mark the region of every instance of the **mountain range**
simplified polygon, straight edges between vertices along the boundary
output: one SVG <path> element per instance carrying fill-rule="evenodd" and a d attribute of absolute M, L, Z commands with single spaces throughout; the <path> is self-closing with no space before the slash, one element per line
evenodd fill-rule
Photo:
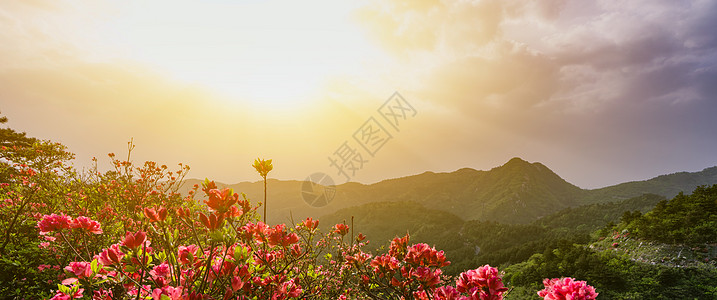
<path fill-rule="evenodd" d="M 268 224 L 297 222 L 307 217 L 317 217 L 333 214 L 341 210 L 376 202 L 397 202 L 407 206 L 414 203 L 426 209 L 450 213 L 464 220 L 494 221 L 515 224 L 526 224 L 565 208 L 622 200 L 646 194 L 654 194 L 670 198 L 682 191 L 689 193 L 698 185 L 717 184 L 717 167 L 711 167 L 698 172 L 682 172 L 659 176 L 648 180 L 628 182 L 597 189 L 582 189 L 566 181 L 540 162 L 531 163 L 516 157 L 504 164 L 487 171 L 465 168 L 445 173 L 426 172 L 416 175 L 386 180 L 369 185 L 351 182 L 335 186 L 335 195 L 327 205 L 320 207 L 311 206 L 302 199 L 302 181 L 268 179 Z M 242 182 L 235 184 L 216 183 L 220 188 L 227 187 L 246 194 L 253 202 L 263 199 L 263 182 Z M 180 191 L 185 193 L 202 180 L 188 179 Z"/>

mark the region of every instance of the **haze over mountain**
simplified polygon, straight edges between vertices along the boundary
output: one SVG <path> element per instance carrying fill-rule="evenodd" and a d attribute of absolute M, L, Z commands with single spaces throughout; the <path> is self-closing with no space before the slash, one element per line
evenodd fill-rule
<path fill-rule="evenodd" d="M 301 197 L 302 181 L 287 181 L 268 179 L 268 219 L 269 223 L 297 221 L 310 216 L 314 217 L 333 213 L 341 209 L 374 202 L 393 202 L 416 203 L 427 209 L 445 211 L 466 220 L 496 221 L 506 223 L 526 223 L 568 207 L 626 199 L 649 193 L 671 198 L 682 190 L 689 194 L 696 186 L 717 183 L 717 167 L 706 168 L 702 171 L 691 173 L 683 172 L 660 176 L 644 181 L 634 181 L 592 190 L 582 189 L 566 181 L 539 162 L 531 163 L 516 157 L 501 166 L 485 171 L 466 168 L 447 173 L 426 172 L 421 174 L 386 180 L 368 185 L 351 182 L 335 186 L 335 197 L 328 205 L 321 207 L 311 207 Z M 263 184 L 259 182 L 242 182 L 230 185 L 218 183 L 219 187 L 229 187 L 246 195 L 255 202 L 263 198 Z M 187 191 L 201 180 L 189 179 L 181 191 Z"/>
<path fill-rule="evenodd" d="M 582 199 L 586 203 L 597 203 L 607 201 L 611 199 L 617 200 L 629 198 L 644 194 L 651 193 L 661 195 L 667 198 L 672 198 L 680 192 L 690 193 L 696 187 L 702 185 L 709 185 L 717 183 L 717 166 L 702 169 L 702 171 L 696 172 L 681 172 L 665 175 L 658 176 L 648 180 L 640 181 L 633 181 L 597 189 L 592 190 Z"/>

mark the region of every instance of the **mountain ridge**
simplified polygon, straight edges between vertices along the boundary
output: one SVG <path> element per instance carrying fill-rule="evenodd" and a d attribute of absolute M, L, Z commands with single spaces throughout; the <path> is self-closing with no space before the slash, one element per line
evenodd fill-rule
<path fill-rule="evenodd" d="M 527 223 L 564 208 L 587 204 L 600 203 L 630 198 L 650 193 L 670 198 L 682 190 L 688 193 L 697 186 L 717 183 L 717 166 L 706 168 L 698 172 L 681 172 L 656 176 L 648 180 L 628 182 L 596 189 L 583 189 L 568 182 L 542 163 L 525 161 L 517 156 L 503 164 L 486 171 L 469 168 L 463 168 L 450 172 L 437 172 L 427 171 L 419 174 L 387 179 L 372 184 L 348 183 L 337 185 L 334 200 L 324 207 L 312 207 L 301 199 L 302 181 L 268 179 L 268 223 L 281 223 L 329 214 L 342 209 L 373 202 L 416 202 L 428 209 L 438 209 L 454 214 L 465 220 L 479 220 L 512 223 Z M 250 182 L 246 181 L 233 184 L 217 183 L 220 188 L 229 187 L 238 192 L 244 192 L 253 200 L 263 199 L 263 181 Z M 193 184 L 202 182 L 196 179 L 188 179 L 180 192 L 187 192 Z"/>

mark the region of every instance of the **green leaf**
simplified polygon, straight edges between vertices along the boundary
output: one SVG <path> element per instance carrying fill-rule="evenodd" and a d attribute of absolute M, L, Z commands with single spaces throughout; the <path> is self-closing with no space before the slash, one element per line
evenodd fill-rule
<path fill-rule="evenodd" d="M 222 232 L 218 230 L 213 230 L 215 231 L 210 232 L 209 237 L 210 235 L 210 241 L 218 242 L 222 242 L 223 240 L 223 232 Z"/>
<path fill-rule="evenodd" d="M 91 266 L 92 274 L 96 274 L 100 272 L 101 267 L 100 267 L 97 259 L 96 259 L 91 262 Z"/>
<path fill-rule="evenodd" d="M 161 251 L 163 252 L 160 252 L 156 255 L 158 260 L 161 261 L 166 261 L 167 256 L 165 252 L 166 251 Z"/>

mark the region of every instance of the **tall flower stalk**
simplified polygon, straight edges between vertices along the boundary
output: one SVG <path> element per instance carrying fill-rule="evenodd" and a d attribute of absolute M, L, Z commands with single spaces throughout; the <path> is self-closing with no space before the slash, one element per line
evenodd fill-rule
<path fill-rule="evenodd" d="M 267 209 L 267 175 L 273 168 L 272 161 L 271 159 L 267 160 L 257 158 L 254 162 L 253 166 L 259 174 L 263 179 L 264 185 L 264 200 L 263 204 L 264 208 L 263 218 L 263 222 L 266 223 Z"/>

